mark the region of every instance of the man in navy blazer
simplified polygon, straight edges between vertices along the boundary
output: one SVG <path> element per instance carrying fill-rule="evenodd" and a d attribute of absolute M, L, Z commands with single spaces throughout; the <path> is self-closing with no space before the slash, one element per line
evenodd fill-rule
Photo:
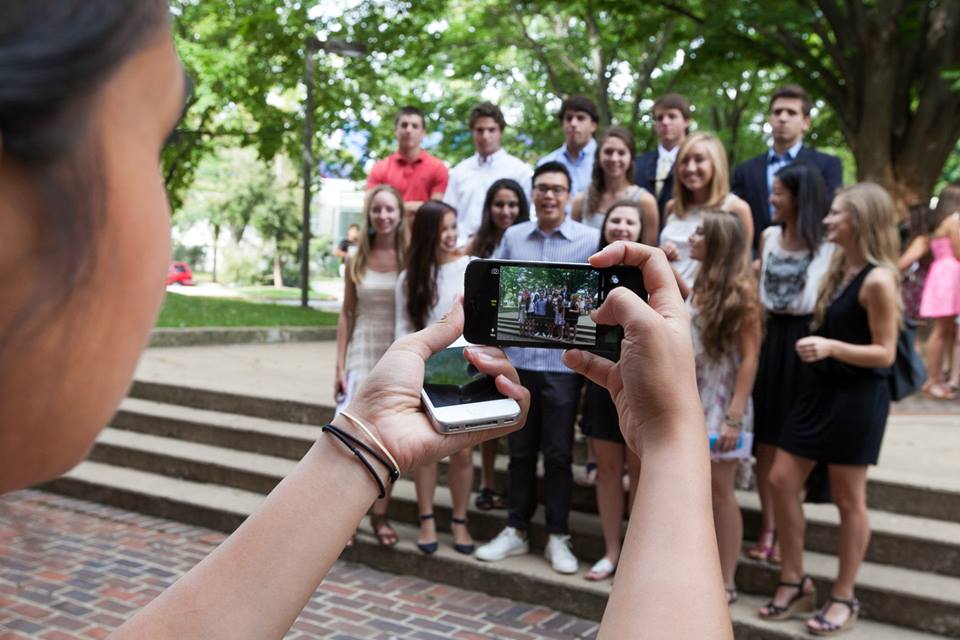
<path fill-rule="evenodd" d="M 830 199 L 842 183 L 842 166 L 839 158 L 815 150 L 803 144 L 803 136 L 810 126 L 811 101 L 805 90 L 797 85 L 785 85 L 776 90 L 770 98 L 769 123 L 772 128 L 771 148 L 765 152 L 738 165 L 734 171 L 731 190 L 750 205 L 754 224 L 753 248 L 756 255 L 760 238 L 764 229 L 771 225 L 771 207 L 769 200 L 773 177 L 779 169 L 793 162 L 807 162 L 817 167 L 823 176 Z"/>
<path fill-rule="evenodd" d="M 679 148 L 686 138 L 690 124 L 690 106 L 687 98 L 679 94 L 669 93 L 658 98 L 653 105 L 653 111 L 658 145 L 657 149 L 640 155 L 635 162 L 635 183 L 645 189 L 657 198 L 661 229 L 664 222 L 664 214 L 666 203 L 671 199 L 674 176 L 673 168 Z"/>

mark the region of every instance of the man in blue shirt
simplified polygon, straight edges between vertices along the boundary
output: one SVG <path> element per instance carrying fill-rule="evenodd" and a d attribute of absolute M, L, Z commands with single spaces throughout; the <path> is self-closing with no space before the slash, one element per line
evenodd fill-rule
<path fill-rule="evenodd" d="M 809 130 L 811 124 L 810 115 L 812 103 L 806 91 L 798 85 L 786 85 L 776 90 L 771 97 L 768 121 L 772 129 L 771 147 L 768 151 L 746 161 L 736 167 L 732 181 L 732 191 L 750 205 L 754 224 L 753 248 L 755 255 L 764 229 L 771 224 L 772 205 L 768 202 L 774 175 L 781 168 L 796 161 L 807 162 L 817 167 L 823 176 L 830 201 L 842 182 L 842 165 L 838 157 L 816 151 L 803 143 L 804 133 Z"/>
<path fill-rule="evenodd" d="M 575 573 L 578 569 L 578 561 L 571 551 L 568 524 L 572 486 L 572 452 L 574 423 L 582 378 L 563 365 L 560 358 L 562 351 L 557 349 L 523 348 L 507 348 L 506 352 L 519 372 L 521 383 L 531 391 L 531 405 L 525 428 L 508 435 L 510 458 L 508 473 L 508 491 L 510 503 L 507 526 L 494 540 L 478 549 L 476 553 L 479 560 L 494 561 L 529 552 L 528 532 L 530 520 L 537 506 L 536 478 L 538 454 L 542 451 L 544 462 L 544 498 L 548 539 L 545 556 L 558 573 Z M 499 259 L 558 262 L 585 262 L 599 247 L 599 230 L 574 221 L 565 213 L 571 181 L 566 166 L 558 162 L 548 162 L 537 167 L 533 177 L 533 197 L 538 219 L 511 226 L 506 231 L 494 257 Z M 537 314 L 542 303 L 546 308 L 546 299 L 538 300 Z"/>
<path fill-rule="evenodd" d="M 592 101 L 582 96 L 573 96 L 563 101 L 559 115 L 564 134 L 564 144 L 538 161 L 538 166 L 550 162 L 559 162 L 565 166 L 571 178 L 571 184 L 568 205 L 572 202 L 574 196 L 587 189 L 590 185 L 596 149 L 596 142 L 593 136 L 597 128 L 599 117 L 596 107 Z"/>

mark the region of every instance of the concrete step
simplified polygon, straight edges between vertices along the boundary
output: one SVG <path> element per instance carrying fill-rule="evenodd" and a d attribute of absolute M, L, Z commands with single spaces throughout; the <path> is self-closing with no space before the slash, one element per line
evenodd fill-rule
<path fill-rule="evenodd" d="M 319 434 L 319 429 L 301 425 L 322 425 L 332 417 L 332 408 L 319 405 L 288 406 L 291 402 L 228 394 L 200 389 L 150 383 L 138 383 L 133 387 L 138 396 L 125 399 L 111 425 L 117 428 L 295 459 L 299 459 Z M 960 482 L 946 483 L 919 474 L 907 475 L 878 467 L 871 469 L 868 485 L 868 502 L 874 510 L 960 523 Z M 572 498 L 574 509 L 595 511 L 594 490 L 575 486 Z M 506 438 L 501 438 L 499 444 L 504 461 L 499 466 L 497 481 L 502 488 L 506 481 Z M 575 458 L 582 462 L 586 456 L 585 443 L 575 443 Z M 748 536 L 756 535 L 755 522 L 747 518 Z M 233 398 L 242 398 L 234 407 Z"/>
<path fill-rule="evenodd" d="M 144 472 L 264 494 L 269 492 L 295 465 L 291 460 L 108 428 L 101 435 L 90 457 L 92 461 L 134 468 Z M 878 513 L 872 515 L 874 538 L 867 556 L 868 562 L 878 577 L 872 593 L 875 600 L 889 599 L 888 586 L 942 580 L 942 588 L 955 589 L 957 631 L 960 635 L 960 579 L 926 573 L 943 567 L 943 557 L 950 569 L 960 552 L 960 525 Z M 588 564 L 603 556 L 604 546 L 597 515 L 575 511 L 570 514 L 570 526 L 575 553 Z M 810 549 L 831 552 L 835 549 L 836 517 L 828 505 L 824 505 L 818 514 L 811 514 L 808 525 Z M 413 525 L 419 514 L 413 481 L 403 478 L 394 487 L 388 513 L 393 521 Z M 741 570 L 741 588 L 748 593 L 766 593 L 776 581 L 775 568 L 764 564 L 745 561 Z M 471 533 L 479 540 L 491 539 L 506 525 L 503 511 L 482 512 L 471 507 L 468 512 Z M 434 511 L 439 531 L 449 531 L 452 506 L 449 492 L 441 486 L 435 494 Z M 909 593 L 897 594 L 897 599 L 928 614 L 950 617 L 951 605 L 927 601 L 912 602 L 915 594 L 911 586 Z M 529 531 L 532 549 L 543 550 L 547 537 L 541 510 L 537 511 Z M 812 573 L 820 576 L 825 589 L 830 588 L 826 581 L 834 569 L 835 558 L 824 553 L 810 552 L 809 556 L 821 562 Z M 924 623 L 921 619 L 905 617 L 889 621 L 913 627 Z M 896 582 L 883 582 L 888 576 L 887 569 L 895 573 Z M 925 595 L 938 593 L 937 589 L 929 588 Z M 737 496 L 748 503 L 751 495 Z M 886 561 L 898 566 L 879 564 Z"/>
<path fill-rule="evenodd" d="M 553 608 L 599 621 L 611 584 L 588 583 L 579 575 L 563 576 L 553 573 L 542 559 L 533 554 L 490 565 L 454 552 L 449 536 L 441 533 L 439 553 L 427 558 L 414 546 L 417 530 L 413 526 L 396 523 L 401 542 L 394 549 L 381 548 L 363 526 L 354 549 L 345 552 L 345 558 L 387 570 L 523 601 L 549 602 Z M 263 498 L 261 494 L 173 478 L 86 461 L 60 479 L 51 482 L 43 488 L 79 498 L 91 499 L 123 508 L 229 532 L 235 529 Z M 858 595 L 864 603 L 864 618 L 846 638 L 933 638 L 926 631 L 960 638 L 960 580 L 866 564 L 861 572 Z M 764 598 L 744 596 L 732 609 L 737 638 L 753 639 L 805 637 L 800 622 L 770 623 L 756 619 L 755 611 Z M 746 561 L 738 577 L 738 586 L 747 594 L 756 586 L 768 593 L 777 578 L 770 568 Z M 833 559 L 817 554 L 806 554 L 807 569 L 818 579 L 818 588 L 826 594 L 823 578 L 833 572 Z"/>

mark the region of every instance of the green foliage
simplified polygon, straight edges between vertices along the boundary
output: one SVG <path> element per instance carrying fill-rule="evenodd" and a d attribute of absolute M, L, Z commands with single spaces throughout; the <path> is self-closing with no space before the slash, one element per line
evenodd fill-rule
<path fill-rule="evenodd" d="M 157 322 L 157 327 L 262 327 L 285 326 L 335 326 L 339 317 L 336 314 L 287 305 L 254 303 L 218 298 L 210 298 L 167 293 L 166 297 Z"/>
<path fill-rule="evenodd" d="M 220 281 L 229 285 L 248 285 L 263 284 L 267 282 L 266 275 L 268 271 L 265 261 L 253 249 L 237 247 L 230 251 L 225 253 Z"/>

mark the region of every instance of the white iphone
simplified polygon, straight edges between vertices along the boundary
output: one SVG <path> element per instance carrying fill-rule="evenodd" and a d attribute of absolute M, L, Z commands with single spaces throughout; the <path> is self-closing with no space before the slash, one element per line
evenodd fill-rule
<path fill-rule="evenodd" d="M 463 349 L 470 344 L 462 338 L 432 356 L 426 361 L 423 389 L 421 394 L 423 402 L 436 430 L 444 434 L 494 428 L 516 424 L 520 416 L 520 406 L 516 401 L 503 395 L 496 389 L 493 377 L 482 373 L 464 358 Z"/>

